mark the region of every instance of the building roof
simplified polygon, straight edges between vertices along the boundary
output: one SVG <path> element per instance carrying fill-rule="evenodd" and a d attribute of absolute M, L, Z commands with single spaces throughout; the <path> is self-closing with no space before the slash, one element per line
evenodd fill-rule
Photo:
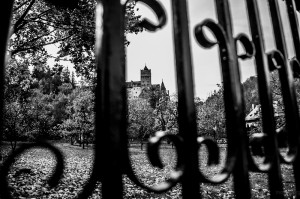
<path fill-rule="evenodd" d="M 140 87 L 141 85 L 141 81 L 129 81 L 131 82 L 126 82 L 126 87 L 129 88 L 136 87 Z"/>
<path fill-rule="evenodd" d="M 160 84 L 153 84 L 151 85 L 152 89 L 153 89 L 157 91 L 161 90 L 160 89 Z"/>
<path fill-rule="evenodd" d="M 246 117 L 246 119 L 245 117 L 246 122 L 251 122 L 256 121 L 260 119 L 260 105 L 256 105 L 250 112 Z"/>
<path fill-rule="evenodd" d="M 261 106 L 259 105 L 255 105 L 257 106 L 254 106 L 250 112 L 246 117 L 245 119 L 247 123 L 255 122 L 260 120 L 261 116 Z M 277 101 L 275 101 L 273 102 L 274 112 L 274 117 L 280 117 L 284 116 L 284 113 L 280 109 L 278 105 Z"/>
<path fill-rule="evenodd" d="M 146 65 L 145 63 L 144 71 L 145 70 L 149 70 Z"/>
<path fill-rule="evenodd" d="M 166 90 L 163 80 L 162 81 L 161 86 L 161 90 Z"/>

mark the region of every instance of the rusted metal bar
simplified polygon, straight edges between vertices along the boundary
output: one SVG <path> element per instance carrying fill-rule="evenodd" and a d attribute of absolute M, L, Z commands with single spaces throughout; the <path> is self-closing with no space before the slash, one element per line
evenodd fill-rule
<path fill-rule="evenodd" d="M 97 80 L 96 97 L 96 138 L 97 142 L 95 151 L 96 157 L 96 161 L 102 161 L 96 163 L 99 167 L 99 171 L 102 184 L 102 198 L 108 198 L 121 199 L 123 195 L 122 170 L 122 147 L 126 141 L 126 136 L 124 140 L 126 133 L 126 118 L 125 114 L 126 110 L 125 106 L 126 102 L 125 96 L 126 90 L 125 84 L 124 51 L 124 25 L 123 21 L 124 15 L 120 0 L 99 0 L 98 4 L 102 3 L 103 7 L 103 22 L 101 25 L 99 20 L 97 20 L 96 45 Z M 102 17 L 99 6 L 96 18 Z M 102 25 L 102 31 L 100 30 Z"/>
<path fill-rule="evenodd" d="M 278 151 L 278 146 L 276 138 L 276 127 L 274 115 L 272 95 L 271 91 L 270 82 L 270 72 L 265 53 L 265 48 L 263 40 L 263 34 L 259 13 L 257 2 L 256 0 L 246 0 L 250 26 L 253 41 L 256 50 L 255 59 L 256 68 L 258 80 L 258 86 L 260 101 L 262 109 L 262 122 L 263 132 L 267 134 L 266 138 L 265 153 L 268 162 L 272 163 L 272 166 L 269 172 L 269 185 L 272 198 L 282 198 L 283 191 L 282 185 L 282 181 Z"/>
<path fill-rule="evenodd" d="M 198 175 L 198 155 L 197 132 L 196 117 L 194 101 L 194 92 L 192 68 L 190 48 L 189 29 L 189 24 L 187 10 L 187 2 L 184 0 L 172 0 L 173 28 L 174 40 L 177 81 L 178 95 L 178 112 L 179 134 L 183 137 L 184 173 L 182 180 L 182 191 L 183 199 L 200 198 L 200 186 L 198 177 L 194 178 Z"/>
<path fill-rule="evenodd" d="M 251 193 L 248 170 L 247 150 L 248 144 L 248 140 L 246 135 L 244 106 L 243 95 L 241 85 L 240 75 L 237 52 L 234 38 L 233 37 L 231 20 L 229 3 L 228 0 L 215 0 L 215 2 L 219 24 L 223 27 L 227 39 L 228 55 L 228 61 L 221 56 L 221 60 L 224 90 L 225 113 L 226 117 L 226 127 L 228 142 L 228 150 L 236 153 L 231 155 L 236 156 L 236 160 L 233 172 L 234 187 L 236 198 L 251 198 Z"/>

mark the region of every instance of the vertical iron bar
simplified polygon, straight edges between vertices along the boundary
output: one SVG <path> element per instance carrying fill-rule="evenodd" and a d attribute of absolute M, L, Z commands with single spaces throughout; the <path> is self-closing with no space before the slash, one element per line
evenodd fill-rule
<path fill-rule="evenodd" d="M 300 46 L 299 27 L 298 29 L 299 24 L 297 19 L 297 15 L 295 10 L 294 3 L 292 0 L 286 0 L 286 5 L 289 18 L 289 21 L 293 39 L 293 43 L 296 56 L 296 57 L 299 62 L 300 58 Z M 294 177 L 295 178 L 296 192 L 297 198 L 300 198 L 300 174 L 299 170 L 300 166 L 300 156 L 299 152 L 300 144 L 300 133 L 299 128 L 297 132 L 297 129 L 294 133 L 296 138 L 292 138 L 296 141 L 296 146 L 298 147 L 297 152 L 296 158 L 293 163 Z"/>
<path fill-rule="evenodd" d="M 300 131 L 299 114 L 294 85 L 294 80 L 292 70 L 289 64 L 287 59 L 288 57 L 284 35 L 283 31 L 282 22 L 280 16 L 278 2 L 275 0 L 269 0 L 269 7 L 272 19 L 274 36 L 275 36 L 275 41 L 277 49 L 282 53 L 284 60 L 284 65 L 279 70 L 279 78 L 280 78 L 282 94 L 284 103 L 286 123 L 286 127 L 287 129 L 289 142 L 293 146 L 289 146 L 294 148 L 297 144 L 298 140 L 297 135 Z M 298 158 L 296 158 L 296 161 L 299 162 Z M 299 170 L 299 167 L 295 168 Z M 297 162 L 293 165 L 298 164 Z M 299 184 L 298 187 L 299 189 Z"/>
<path fill-rule="evenodd" d="M 194 101 L 194 91 L 192 67 L 190 50 L 189 29 L 189 25 L 187 13 L 187 4 L 185 0 L 172 0 L 173 24 L 173 29 L 175 50 L 176 66 L 177 79 L 178 97 L 178 110 L 179 134 L 184 138 L 183 149 L 184 161 L 185 169 L 182 181 L 182 189 L 183 199 L 200 198 L 200 186 L 198 177 L 198 157 L 197 134 L 196 115 Z"/>
<path fill-rule="evenodd" d="M 270 70 L 269 70 L 265 53 L 265 48 L 263 40 L 263 34 L 259 13 L 257 2 L 256 0 L 246 0 L 252 38 L 256 51 L 255 58 L 256 68 L 258 80 L 258 86 L 260 101 L 262 109 L 262 118 L 263 132 L 267 134 L 266 153 L 267 159 L 272 162 L 272 167 L 269 172 L 269 183 L 271 198 L 283 198 L 283 193 L 282 180 L 280 166 L 279 155 L 277 150 L 278 146 L 276 138 L 276 127 L 274 115 L 273 103 L 271 90 L 270 83 Z"/>
<path fill-rule="evenodd" d="M 98 0 L 98 4 L 103 4 L 103 13 L 102 32 L 100 27 L 101 13 L 97 13 L 97 20 L 96 47 L 97 78 L 96 99 L 96 138 L 97 142 L 95 151 L 96 156 L 100 158 L 101 162 L 97 162 L 101 173 L 102 191 L 102 195 L 104 199 L 121 199 L 123 194 L 122 171 L 122 148 L 124 140 L 122 134 L 124 134 L 126 121 L 124 104 L 126 103 L 124 95 L 125 91 L 124 47 L 124 25 L 123 20 L 124 14 L 120 0 Z M 95 159 L 99 161 L 99 158 Z"/>
<path fill-rule="evenodd" d="M 297 11 L 300 11 L 300 4 L 299 0 L 294 0 L 295 6 Z"/>
<path fill-rule="evenodd" d="M 217 14 L 219 23 L 223 28 L 226 34 L 228 45 L 228 50 L 229 60 L 223 60 L 223 57 L 220 57 L 222 63 L 222 69 L 224 89 L 225 112 L 226 116 L 226 128 L 228 139 L 228 151 L 235 151 L 235 155 L 237 159 L 235 165 L 233 172 L 234 186 L 236 198 L 251 198 L 251 193 L 248 170 L 247 150 L 248 144 L 247 133 L 245 127 L 245 119 L 243 95 L 241 86 L 238 60 L 236 47 L 235 43 L 235 39 L 233 38 L 230 11 L 228 0 L 216 0 L 215 2 L 217 10 Z"/>
<path fill-rule="evenodd" d="M 8 1 L 3 2 L 1 11 L 2 15 L 0 19 L 0 25 L 1 29 L 0 34 L 0 81 L 0 111 L 1 115 L 0 122 L 0 153 L 2 149 L 2 147 L 3 131 L 3 127 L 4 123 L 3 119 L 4 101 L 4 85 L 6 61 L 7 53 L 8 41 L 10 26 L 11 17 L 13 4 L 15 2 L 12 0 Z"/>

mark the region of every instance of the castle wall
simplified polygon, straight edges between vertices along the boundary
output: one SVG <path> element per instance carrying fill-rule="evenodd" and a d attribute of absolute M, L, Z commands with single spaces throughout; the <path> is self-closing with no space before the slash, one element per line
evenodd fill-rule
<path fill-rule="evenodd" d="M 132 88 L 127 88 L 127 92 L 128 98 L 129 100 L 134 99 L 140 98 L 139 97 L 142 91 L 142 87 L 134 87 Z"/>

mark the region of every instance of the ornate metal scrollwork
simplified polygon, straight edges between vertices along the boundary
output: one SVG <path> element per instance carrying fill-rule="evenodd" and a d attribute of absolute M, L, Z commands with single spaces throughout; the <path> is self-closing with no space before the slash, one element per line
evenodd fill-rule
<path fill-rule="evenodd" d="M 150 139 L 147 146 L 147 152 L 149 157 L 150 163 L 154 166 L 159 168 L 163 168 L 163 165 L 159 157 L 159 147 L 163 139 L 168 139 L 174 144 L 177 154 L 178 159 L 177 160 L 177 164 L 175 170 L 170 174 L 170 178 L 166 181 L 162 183 L 152 187 L 146 185 L 141 182 L 133 171 L 131 162 L 129 158 L 125 161 L 126 167 L 125 172 L 129 178 L 137 185 L 142 188 L 148 191 L 159 193 L 165 192 L 169 190 L 175 186 L 180 180 L 182 176 L 184 168 L 183 167 L 182 146 L 182 139 L 178 136 L 166 134 L 165 132 L 160 131 L 156 132 L 155 136 Z M 147 19 L 143 19 L 138 25 L 150 31 L 155 31 L 163 27 L 166 23 L 167 18 L 166 17 L 166 13 L 162 5 L 158 1 L 154 0 L 139 0 L 135 2 L 143 2 L 152 9 L 158 18 L 159 24 L 155 25 Z M 125 5 L 128 3 L 132 0 L 128 0 Z"/>
<path fill-rule="evenodd" d="M 162 28 L 166 23 L 167 18 L 166 17 L 166 13 L 164 9 L 161 4 L 157 1 L 153 0 L 134 0 L 136 2 L 134 3 L 142 2 L 151 8 L 155 13 L 158 19 L 159 23 L 156 25 L 147 19 L 144 18 L 141 22 L 136 25 L 146 29 L 153 32 L 160 28 Z M 125 4 L 124 5 L 125 8 L 127 4 L 133 1 L 133 0 L 127 0 Z"/>
<path fill-rule="evenodd" d="M 18 156 L 30 149 L 38 147 L 39 148 L 43 148 L 48 150 L 53 154 L 56 159 L 56 166 L 54 171 L 51 177 L 49 178 L 48 183 L 50 187 L 54 187 L 58 185 L 59 181 L 62 176 L 64 168 L 64 161 L 62 153 L 57 148 L 50 144 L 46 142 L 36 142 L 38 143 L 28 144 L 24 144 L 14 151 L 5 161 L 1 167 L 0 180 L 0 185 L 2 188 L 0 193 L 0 197 L 9 199 L 13 198 L 10 193 L 7 178 L 10 167 L 12 166 Z"/>
<path fill-rule="evenodd" d="M 198 43 L 202 46 L 206 48 L 210 48 L 218 44 L 219 46 L 220 60 L 225 61 L 229 60 L 229 56 L 228 53 L 230 52 L 230 48 L 227 40 L 226 35 L 221 25 L 220 25 L 216 23 L 210 19 L 205 19 L 202 23 L 197 25 L 195 28 L 195 36 L 197 40 Z M 234 148 L 234 151 L 229 151 L 230 155 L 228 155 L 225 167 L 218 175 L 212 178 L 214 179 L 207 179 L 204 175 L 200 173 L 200 175 L 204 182 L 217 183 L 221 183 L 228 179 L 233 170 L 236 161 L 236 157 L 232 155 L 237 153 L 236 152 Z M 204 28 L 208 28 L 213 34 L 214 35 L 216 40 L 215 42 L 208 39 L 208 38 L 205 34 Z M 212 148 L 218 148 L 218 147 L 215 142 L 210 141 L 210 145 L 215 147 Z M 199 144 L 205 143 L 205 138 L 203 141 L 201 137 L 197 139 L 200 140 Z M 208 152 L 212 152 L 215 150 L 208 150 Z"/>
<path fill-rule="evenodd" d="M 180 180 L 182 176 L 184 171 L 184 167 L 182 149 L 182 139 L 178 136 L 166 134 L 165 132 L 159 131 L 160 132 L 156 132 L 155 136 L 151 138 L 150 139 L 147 146 L 147 153 L 149 157 L 149 159 L 152 165 L 159 168 L 163 168 L 163 165 L 161 160 L 159 157 L 159 147 L 162 141 L 162 140 L 167 139 L 171 141 L 174 145 L 177 153 L 177 163 L 175 169 L 175 171 L 171 171 L 170 178 L 166 180 L 166 181 L 154 186 L 150 187 L 144 184 L 137 178 L 136 174 L 132 171 L 130 160 L 128 160 L 127 170 L 126 173 L 127 175 L 135 184 L 144 189 L 155 193 L 162 193 L 167 191 L 174 187 Z"/>

